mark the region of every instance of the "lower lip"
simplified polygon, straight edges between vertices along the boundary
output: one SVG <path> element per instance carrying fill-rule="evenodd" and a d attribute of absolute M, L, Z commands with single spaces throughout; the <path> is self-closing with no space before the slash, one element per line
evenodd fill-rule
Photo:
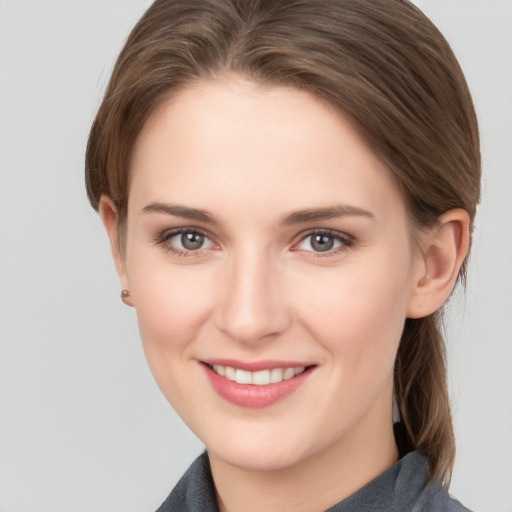
<path fill-rule="evenodd" d="M 301 386 L 310 375 L 313 367 L 308 368 L 302 373 L 290 379 L 276 383 L 265 385 L 260 385 L 240 384 L 234 381 L 231 381 L 217 374 L 210 368 L 204 364 L 202 365 L 211 384 L 215 391 L 225 400 L 235 405 L 253 408 L 261 408 L 269 406 L 283 399 L 291 394 Z"/>

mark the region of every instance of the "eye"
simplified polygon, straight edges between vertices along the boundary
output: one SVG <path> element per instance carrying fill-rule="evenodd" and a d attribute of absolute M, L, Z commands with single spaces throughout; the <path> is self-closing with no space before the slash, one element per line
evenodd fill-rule
<path fill-rule="evenodd" d="M 296 246 L 296 250 L 309 251 L 307 252 L 335 254 L 348 248 L 353 245 L 353 240 L 348 237 L 336 232 L 322 230 L 309 233 L 301 239 L 299 243 Z"/>
<path fill-rule="evenodd" d="M 202 232 L 191 228 L 182 228 L 165 232 L 157 238 L 156 242 L 163 245 L 171 252 L 179 255 L 180 256 L 187 256 L 198 252 L 202 250 L 214 248 L 215 246 L 211 239 Z"/>
<path fill-rule="evenodd" d="M 195 232 L 186 232 L 173 236 L 169 241 L 178 247 L 181 246 L 180 248 L 185 250 L 194 251 L 202 248 L 205 243 L 205 235 Z"/>

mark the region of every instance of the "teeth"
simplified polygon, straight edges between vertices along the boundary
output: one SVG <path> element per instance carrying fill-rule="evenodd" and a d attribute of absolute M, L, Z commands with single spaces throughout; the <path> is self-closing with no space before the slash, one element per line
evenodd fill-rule
<path fill-rule="evenodd" d="M 270 379 L 271 383 L 277 383 L 282 381 L 283 379 L 283 370 L 280 368 L 275 368 L 270 371 Z"/>
<path fill-rule="evenodd" d="M 235 379 L 237 383 L 244 384 L 252 384 L 253 381 L 251 372 L 239 369 L 236 369 L 236 375 Z"/>
<path fill-rule="evenodd" d="M 286 368 L 283 372 L 283 380 L 287 380 L 295 376 L 294 368 Z"/>
<path fill-rule="evenodd" d="M 256 385 L 266 385 L 270 384 L 271 381 L 270 376 L 270 371 L 268 370 L 262 370 L 264 371 L 260 371 L 252 373 L 252 383 Z"/>
<path fill-rule="evenodd" d="M 222 366 L 216 365 L 214 365 L 213 368 L 215 372 L 222 376 L 225 376 L 225 372 L 226 368 Z"/>
<path fill-rule="evenodd" d="M 278 383 L 284 380 L 290 379 L 297 375 L 301 374 L 305 371 L 305 367 L 274 368 L 270 370 L 265 370 L 253 372 L 219 365 L 213 365 L 212 369 L 217 374 L 226 378 L 231 381 L 235 381 L 241 384 L 266 385 L 273 383 Z"/>
<path fill-rule="evenodd" d="M 236 372 L 234 368 L 230 367 L 225 367 L 225 376 L 228 380 L 235 381 L 236 379 Z"/>

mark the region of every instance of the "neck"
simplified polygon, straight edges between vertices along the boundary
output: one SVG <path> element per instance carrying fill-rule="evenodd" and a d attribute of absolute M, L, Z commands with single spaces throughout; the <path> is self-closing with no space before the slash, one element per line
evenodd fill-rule
<path fill-rule="evenodd" d="M 391 414 L 386 422 L 377 422 L 371 417 L 368 425 L 359 425 L 346 434 L 339 442 L 323 451 L 287 467 L 269 471 L 253 471 L 236 467 L 224 461 L 214 454 L 209 453 L 210 462 L 217 495 L 217 500 L 220 512 L 254 512 L 264 510 L 268 512 L 291 510 L 295 512 L 309 512 L 327 509 L 352 494 L 386 470 L 398 460 L 398 453 L 394 439 Z"/>

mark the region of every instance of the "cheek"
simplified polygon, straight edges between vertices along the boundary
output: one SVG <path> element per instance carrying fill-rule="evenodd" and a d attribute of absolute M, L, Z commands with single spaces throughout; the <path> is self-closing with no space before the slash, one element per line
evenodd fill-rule
<path fill-rule="evenodd" d="M 184 355 L 189 343 L 193 340 L 208 314 L 208 310 L 211 304 L 212 272 L 205 271 L 193 265 L 172 265 L 168 256 L 163 249 L 161 254 L 155 254 L 154 247 L 149 250 L 137 250 L 135 243 L 127 267 L 131 291 L 136 309 L 142 341 L 150 364 L 160 358 L 165 361 L 175 358 L 177 352 Z"/>
<path fill-rule="evenodd" d="M 168 263 L 155 261 L 149 262 L 142 258 L 138 262 L 134 257 L 130 279 L 142 342 L 148 365 L 160 389 L 182 418 L 187 422 L 188 414 L 196 408 L 202 408 L 201 397 L 189 386 L 191 371 L 195 371 L 197 364 L 194 358 L 194 342 L 203 328 L 211 302 L 206 291 L 210 289 L 207 276 L 197 270 L 193 272 L 184 267 L 172 268 Z"/>
<path fill-rule="evenodd" d="M 409 286 L 407 274 L 404 270 L 404 262 L 394 261 L 390 258 L 385 260 L 360 262 L 356 265 L 348 265 L 325 275 L 325 279 L 320 278 L 304 281 L 301 289 L 294 290 L 294 295 L 300 303 L 301 321 L 317 340 L 328 352 L 337 356 L 333 359 L 336 363 L 345 367 L 344 372 L 351 373 L 379 368 L 392 369 L 405 320 Z"/>

